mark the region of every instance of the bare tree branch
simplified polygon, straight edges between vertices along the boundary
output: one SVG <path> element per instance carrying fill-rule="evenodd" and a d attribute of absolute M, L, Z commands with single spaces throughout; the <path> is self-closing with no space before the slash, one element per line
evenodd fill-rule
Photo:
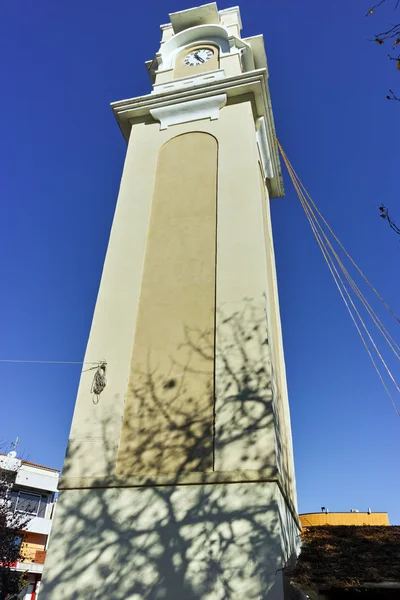
<path fill-rule="evenodd" d="M 390 227 L 396 234 L 400 235 L 400 227 L 396 225 L 396 224 L 389 215 L 387 207 L 386 208 L 383 204 L 379 207 L 380 213 L 380 217 L 387 221 Z"/>
<path fill-rule="evenodd" d="M 389 94 L 385 97 L 389 100 L 393 100 L 400 101 L 400 97 L 399 97 L 391 90 L 389 90 Z"/>
<path fill-rule="evenodd" d="M 392 25 L 389 29 L 373 35 L 375 36 L 370 40 L 382 45 L 387 41 L 393 41 L 392 49 L 395 49 L 399 45 L 400 49 L 400 23 Z M 384 4 L 389 4 L 392 0 L 381 0 L 371 7 L 368 11 L 365 16 L 368 16 L 374 13 L 376 8 L 380 7 Z M 397 68 L 400 72 L 400 53 L 395 56 L 388 54 L 389 60 L 396 62 Z M 391 90 L 389 90 L 389 94 L 385 97 L 390 100 L 400 100 L 398 96 Z M 400 3 L 400 0 L 394 0 L 393 10 L 397 9 Z"/>
<path fill-rule="evenodd" d="M 375 9 L 387 1 L 388 0 L 381 0 L 381 1 L 369 9 L 365 16 L 369 16 L 369 15 L 373 14 Z"/>

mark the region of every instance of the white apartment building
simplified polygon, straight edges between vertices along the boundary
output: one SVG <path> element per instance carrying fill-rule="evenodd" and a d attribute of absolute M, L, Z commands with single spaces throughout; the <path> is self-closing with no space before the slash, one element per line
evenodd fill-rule
<path fill-rule="evenodd" d="M 57 488 L 59 476 L 59 470 L 55 469 L 17 458 L 16 454 L 13 450 L 6 455 L 0 454 L 0 469 L 13 471 L 17 473 L 11 493 L 11 499 L 10 510 L 26 514 L 29 519 L 28 525 L 21 533 L 21 553 L 24 559 L 15 563 L 14 568 L 18 571 L 25 572 L 28 584 L 19 595 L 20 600 L 37 600 L 39 591 L 48 542 L 51 530 L 55 507 Z"/>

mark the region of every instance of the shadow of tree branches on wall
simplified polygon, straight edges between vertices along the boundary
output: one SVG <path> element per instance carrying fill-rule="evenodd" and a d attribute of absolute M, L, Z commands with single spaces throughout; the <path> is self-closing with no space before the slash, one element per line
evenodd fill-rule
<path fill-rule="evenodd" d="M 94 478 L 86 488 L 83 478 L 76 490 L 68 477 L 75 455 L 69 455 L 63 473 L 64 489 L 60 494 L 41 592 L 42 600 L 112 599 L 117 600 L 254 600 L 283 598 L 282 568 L 294 557 L 299 533 L 294 518 L 278 484 L 276 412 L 264 311 L 256 308 L 249 302 L 242 311 L 226 316 L 219 313 L 216 334 L 192 330 L 185 330 L 186 362 L 181 362 L 171 355 L 171 369 L 167 374 L 150 365 L 147 372 L 138 373 L 130 390 L 136 401 L 136 418 L 123 423 L 130 428 L 134 458 L 128 457 L 128 465 L 134 464 L 134 473 L 119 468 L 114 478 Z M 209 372 L 208 362 L 212 364 L 216 379 L 200 400 L 187 394 L 188 382 Z M 107 422 L 102 422 L 102 438 L 110 459 L 108 473 L 116 472 L 114 441 L 110 439 Z M 206 370 L 193 369 L 191 357 L 201 355 Z M 105 389 L 99 402 L 112 402 Z M 118 462 L 126 459 L 120 448 Z M 88 456 L 87 461 L 96 461 L 96 456 Z"/>
<path fill-rule="evenodd" d="M 122 476 L 134 473 L 144 476 L 174 473 L 176 483 L 182 473 L 213 471 L 213 409 L 214 399 L 212 373 L 214 357 L 212 334 L 208 332 L 203 333 L 185 329 L 185 341 L 177 350 L 181 357 L 171 356 L 167 370 L 151 365 L 151 356 L 147 357 L 147 371 L 136 371 L 128 394 L 132 395 L 135 410 L 124 414 L 125 439 L 129 440 L 128 444 L 120 445 L 117 472 Z M 197 382 L 199 391 L 196 395 L 192 394 Z M 193 366 L 195 355 L 197 367 Z"/>

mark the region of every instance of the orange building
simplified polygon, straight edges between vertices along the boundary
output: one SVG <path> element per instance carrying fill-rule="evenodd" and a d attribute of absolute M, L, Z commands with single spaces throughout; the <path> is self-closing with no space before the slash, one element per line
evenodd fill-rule
<path fill-rule="evenodd" d="M 300 520 L 303 530 L 309 527 L 325 525 L 357 525 L 361 526 L 366 525 L 375 525 L 389 526 L 388 512 L 361 512 L 354 510 L 347 512 L 328 512 L 324 511 L 316 513 L 305 513 L 299 515 Z"/>

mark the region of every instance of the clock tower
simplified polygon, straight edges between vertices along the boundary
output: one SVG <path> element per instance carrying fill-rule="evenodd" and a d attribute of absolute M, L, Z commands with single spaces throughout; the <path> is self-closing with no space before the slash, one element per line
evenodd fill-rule
<path fill-rule="evenodd" d="M 146 62 L 152 85 L 150 94 L 112 103 L 112 110 L 128 146 L 121 184 L 86 354 L 85 362 L 106 362 L 107 382 L 101 394 L 93 394 L 93 371 L 84 369 L 81 377 L 41 592 L 42 600 L 109 599 L 116 600 L 230 600 L 280 599 L 286 596 L 282 569 L 295 557 L 299 533 L 289 413 L 269 204 L 270 199 L 284 196 L 268 84 L 268 69 L 262 35 L 243 38 L 239 7 L 220 10 L 212 3 L 168 15 L 171 21 L 162 27 L 161 45 L 153 60 Z"/>

